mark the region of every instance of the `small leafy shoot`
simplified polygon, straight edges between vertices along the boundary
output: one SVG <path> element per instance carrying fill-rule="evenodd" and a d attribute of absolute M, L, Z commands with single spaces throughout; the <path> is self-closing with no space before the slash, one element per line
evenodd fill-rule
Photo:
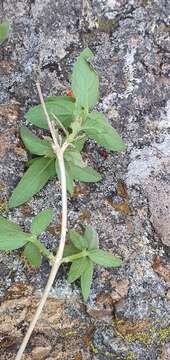
<path fill-rule="evenodd" d="M 21 248 L 25 246 L 23 253 L 25 257 L 32 266 L 36 268 L 40 267 L 41 263 L 42 255 L 48 257 L 50 261 L 53 259 L 53 255 L 46 248 L 37 238 L 37 236 L 44 231 L 45 231 L 52 219 L 52 209 L 46 209 L 41 212 L 37 215 L 34 218 L 31 225 L 31 233 L 27 233 L 23 232 L 19 225 L 1 217 L 0 218 L 0 250 L 4 251 L 8 251 L 15 250 Z"/>
<path fill-rule="evenodd" d="M 94 169 L 88 166 L 84 160 L 81 152 L 87 139 L 93 139 L 100 145 L 109 150 L 116 151 L 121 151 L 125 149 L 125 145 L 116 130 L 112 128 L 103 114 L 98 112 L 89 112 L 96 104 L 98 100 L 99 88 L 99 80 L 96 72 L 90 63 L 93 54 L 89 48 L 85 48 L 79 56 L 73 68 L 72 81 L 72 91 L 75 97 L 67 96 L 50 96 L 45 98 L 45 103 L 48 114 L 52 122 L 55 127 L 56 135 L 63 150 L 66 174 L 67 191 L 73 196 L 75 181 L 87 182 L 98 182 L 102 179 L 101 175 Z M 34 195 L 41 190 L 44 185 L 56 175 L 60 181 L 60 176 L 58 162 L 54 153 L 52 140 L 51 138 L 41 139 L 25 127 L 22 127 L 20 132 L 22 140 L 26 147 L 32 154 L 41 156 L 28 162 L 29 167 L 14 191 L 9 201 L 9 207 L 12 208 L 18 206 L 27 201 Z M 41 105 L 38 105 L 31 108 L 26 114 L 27 121 L 43 129 L 48 129 L 48 125 Z"/>
<path fill-rule="evenodd" d="M 87 301 L 90 291 L 92 280 L 94 264 L 97 264 L 106 267 L 118 267 L 122 265 L 122 262 L 120 258 L 111 254 L 111 253 L 99 249 L 99 242 L 97 233 L 93 227 L 88 224 L 85 230 L 84 235 L 81 235 L 74 230 L 69 230 L 69 237 L 71 241 L 70 247 L 69 249 L 69 245 L 66 246 L 62 263 L 72 262 L 71 266 L 69 271 L 68 280 L 71 283 L 75 281 L 80 278 L 81 288 L 84 300 Z"/>

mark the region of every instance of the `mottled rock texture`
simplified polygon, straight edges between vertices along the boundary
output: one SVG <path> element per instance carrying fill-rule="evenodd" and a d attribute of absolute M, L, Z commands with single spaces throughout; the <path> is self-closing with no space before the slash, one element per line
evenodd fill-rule
<path fill-rule="evenodd" d="M 55 249 L 58 243 L 60 224 L 60 187 L 53 180 L 36 196 L 29 203 L 11 211 L 7 211 L 6 204 L 11 192 L 23 173 L 28 156 L 19 138 L 19 126 L 25 122 L 24 113 L 30 106 L 38 102 L 35 83 L 37 79 L 41 80 L 44 95 L 57 94 L 64 94 L 69 87 L 69 74 L 75 58 L 84 47 L 89 46 L 95 53 L 93 64 L 100 76 L 100 91 L 101 97 L 97 108 L 104 112 L 114 127 L 119 131 L 127 145 L 127 151 L 121 154 L 109 153 L 107 157 L 103 157 L 100 147 L 90 140 L 85 147 L 86 156 L 92 165 L 103 174 L 103 180 L 96 185 L 77 186 L 76 196 L 69 200 L 69 226 L 75 226 L 80 229 L 87 223 L 93 224 L 98 232 L 101 246 L 118 254 L 123 258 L 124 264 L 121 269 L 107 270 L 96 267 L 92 289 L 87 308 L 83 305 L 79 289 L 79 284 L 71 286 L 65 281 L 66 267 L 61 269 L 52 290 L 50 299 L 25 353 L 25 359 L 101 360 L 110 359 L 164 360 L 169 358 L 170 314 L 170 304 L 167 279 L 154 270 L 155 255 L 160 258 L 161 264 L 169 265 L 170 225 L 169 217 L 170 213 L 170 83 L 168 75 L 170 68 L 170 3 L 165 0 L 95 0 L 89 1 L 71 0 L 0 0 L 0 19 L 9 18 L 12 27 L 9 38 L 0 49 L 0 194 L 0 209 L 3 215 L 18 222 L 27 230 L 34 214 L 46 207 L 53 207 L 55 216 L 49 231 L 41 237 L 48 247 Z M 48 263 L 44 261 L 39 273 L 27 268 L 18 252 L 0 256 L 0 279 L 2 304 L 0 314 L 0 321 L 6 328 L 1 332 L 0 359 L 13 359 L 36 303 L 35 297 L 40 296 L 49 273 Z M 32 286 L 32 292 L 25 296 L 21 289 L 28 284 Z M 19 294 L 15 299 L 15 291 L 10 291 L 16 282 L 19 286 Z"/>

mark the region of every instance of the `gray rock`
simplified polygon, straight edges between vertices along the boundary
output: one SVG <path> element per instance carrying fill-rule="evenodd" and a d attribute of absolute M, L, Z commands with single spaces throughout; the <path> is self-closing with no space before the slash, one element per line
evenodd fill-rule
<path fill-rule="evenodd" d="M 89 46 L 95 53 L 93 64 L 100 76 L 100 100 L 96 110 L 103 111 L 111 123 L 123 137 L 127 145 L 127 151 L 121 154 L 109 153 L 106 158 L 101 155 L 100 148 L 92 141 L 87 142 L 85 151 L 88 162 L 104 175 L 102 181 L 94 185 L 87 184 L 84 192 L 68 201 L 69 213 L 68 226 L 80 229 L 88 223 L 93 224 L 99 234 L 100 246 L 122 257 L 124 264 L 120 269 L 104 269 L 96 266 L 91 293 L 87 309 L 95 302 L 96 297 L 103 292 L 111 296 L 116 289 L 112 285 L 126 279 L 129 285 L 125 297 L 116 303 L 112 314 L 112 304 L 109 320 L 115 315 L 118 320 L 134 324 L 147 318 L 152 326 L 158 330 L 169 326 L 169 302 L 166 295 L 168 290 L 167 283 L 152 270 L 153 258 L 156 254 L 167 261 L 167 248 L 164 244 L 169 245 L 169 226 L 168 222 L 169 210 L 170 120 L 169 53 L 169 3 L 165 0 L 129 0 L 113 1 L 95 0 L 82 2 L 78 1 L 5 0 L 0 2 L 0 18 L 10 18 L 11 30 L 9 38 L 0 49 L 0 103 L 6 105 L 6 114 L 1 114 L 1 134 L 3 141 L 0 170 L 1 196 L 1 203 L 6 202 L 23 173 L 28 155 L 23 151 L 18 132 L 20 125 L 25 123 L 24 114 L 30 106 L 39 103 L 35 83 L 38 78 L 42 82 L 43 95 L 65 94 L 70 85 L 69 78 L 72 65 L 76 57 L 85 46 Z M 85 307 L 79 305 L 81 297 L 78 282 L 71 287 L 66 281 L 67 267 L 62 267 L 52 289 L 51 296 L 69 301 L 69 305 L 64 311 L 73 322 L 79 319 L 83 329 L 77 324 L 76 340 L 71 342 L 76 357 L 82 348 L 82 359 L 106 360 L 106 358 L 128 358 L 156 360 L 161 352 L 161 337 L 155 332 L 148 346 L 134 339 L 130 343 L 113 330 L 112 325 L 103 319 L 97 320 L 88 314 Z M 41 239 L 50 249 L 56 249 L 59 239 L 59 230 L 55 229 L 55 224 L 60 225 L 60 207 L 61 203 L 60 186 L 52 181 L 25 206 L 10 211 L 2 210 L 2 214 L 17 222 L 27 230 L 34 214 L 47 207 L 52 207 L 54 212 L 53 231 L 43 234 Z M 2 299 L 6 289 L 16 282 L 30 283 L 36 293 L 42 293 L 50 268 L 45 260 L 40 272 L 34 272 L 26 267 L 19 252 L 0 256 L 2 272 L 0 295 Z M 48 356 L 57 359 L 57 355 L 64 360 L 70 358 L 69 347 L 65 353 L 63 345 L 63 334 L 49 332 L 49 342 L 52 348 Z M 12 359 L 18 345 L 15 340 L 9 349 L 8 344 L 0 350 L 0 357 Z M 118 186 L 120 179 L 127 184 L 127 195 L 126 199 L 118 194 Z M 44 343 L 41 338 L 32 337 L 34 351 Z M 125 204 L 130 211 L 124 211 L 113 206 L 119 202 Z M 13 106 L 19 109 L 15 118 L 10 117 Z M 85 346 L 81 336 L 87 332 L 89 341 Z M 90 332 L 82 330 L 91 325 L 95 328 Z M 26 356 L 31 354 L 32 346 L 30 342 Z M 105 302 L 98 309 L 104 314 Z M 19 331 L 25 332 L 25 326 L 22 322 Z M 64 344 L 71 344 L 67 337 Z"/>

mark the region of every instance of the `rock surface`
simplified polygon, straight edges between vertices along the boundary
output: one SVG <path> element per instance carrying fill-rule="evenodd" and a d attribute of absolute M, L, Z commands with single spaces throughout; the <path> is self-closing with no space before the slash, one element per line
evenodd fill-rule
<path fill-rule="evenodd" d="M 85 149 L 89 162 L 104 175 L 102 181 L 96 185 L 77 185 L 75 198 L 69 199 L 69 226 L 80 228 L 88 223 L 93 224 L 98 232 L 101 246 L 116 253 L 123 258 L 124 264 L 120 269 L 108 270 L 96 267 L 91 294 L 87 306 L 83 305 L 79 289 L 79 284 L 71 286 L 65 281 L 67 267 L 61 269 L 51 292 L 50 299 L 25 353 L 25 359 L 57 359 L 92 360 L 119 359 L 155 360 L 168 358 L 170 329 L 169 319 L 170 309 L 168 276 L 160 276 L 160 268 L 154 271 L 153 264 L 155 257 L 159 257 L 161 266 L 169 269 L 170 224 L 169 220 L 170 210 L 170 85 L 169 77 L 170 27 L 169 16 L 170 6 L 167 0 L 94 0 L 90 1 L 48 0 L 2 0 L 0 4 L 0 19 L 9 18 L 12 27 L 9 38 L 0 49 L 0 211 L 6 216 L 28 229 L 32 216 L 45 207 L 52 207 L 55 215 L 49 231 L 40 239 L 54 250 L 58 243 L 60 227 L 60 207 L 61 201 L 59 185 L 52 181 L 36 196 L 29 203 L 11 211 L 7 210 L 6 204 L 12 190 L 24 172 L 27 155 L 19 138 L 19 126 L 25 122 L 24 114 L 31 105 L 38 103 L 35 83 L 37 79 L 41 80 L 44 95 L 64 94 L 69 87 L 69 74 L 76 57 L 85 46 L 89 46 L 95 53 L 93 64 L 100 76 L 100 91 L 101 97 L 97 108 L 104 112 L 114 127 L 119 131 L 127 145 L 127 151 L 121 154 L 109 153 L 106 157 L 94 142 L 88 141 Z M 0 352 L 0 359 L 13 359 L 29 320 L 46 282 L 50 268 L 45 260 L 39 273 L 27 268 L 18 252 L 0 255 L 0 293 L 2 301 L 0 316 L 1 329 Z"/>

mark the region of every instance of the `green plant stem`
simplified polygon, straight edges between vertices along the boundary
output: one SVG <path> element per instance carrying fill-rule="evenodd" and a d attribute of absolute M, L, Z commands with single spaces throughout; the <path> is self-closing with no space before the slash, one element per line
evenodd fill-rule
<path fill-rule="evenodd" d="M 63 152 L 59 145 L 57 135 L 54 127 L 50 120 L 49 116 L 47 112 L 39 82 L 37 84 L 38 91 L 41 103 L 48 125 L 53 141 L 53 149 L 55 154 L 58 159 L 59 166 L 60 170 L 61 183 L 62 201 L 62 213 L 61 230 L 61 234 L 60 241 L 58 249 L 48 280 L 41 299 L 39 303 L 38 307 L 25 335 L 21 345 L 16 356 L 15 360 L 21 360 L 23 354 L 25 349 L 34 329 L 37 322 L 40 316 L 47 299 L 55 278 L 59 268 L 61 264 L 62 259 L 65 245 L 66 234 L 67 230 L 67 200 L 66 179 Z"/>
<path fill-rule="evenodd" d="M 86 250 L 84 250 L 79 253 L 65 257 L 62 259 L 62 263 L 66 263 L 71 262 L 80 258 L 88 256 L 88 251 Z"/>
<path fill-rule="evenodd" d="M 49 251 L 36 237 L 32 237 L 32 241 L 31 242 L 37 247 L 41 254 L 49 259 L 52 264 L 54 263 L 55 257 L 52 253 L 52 252 Z"/>

